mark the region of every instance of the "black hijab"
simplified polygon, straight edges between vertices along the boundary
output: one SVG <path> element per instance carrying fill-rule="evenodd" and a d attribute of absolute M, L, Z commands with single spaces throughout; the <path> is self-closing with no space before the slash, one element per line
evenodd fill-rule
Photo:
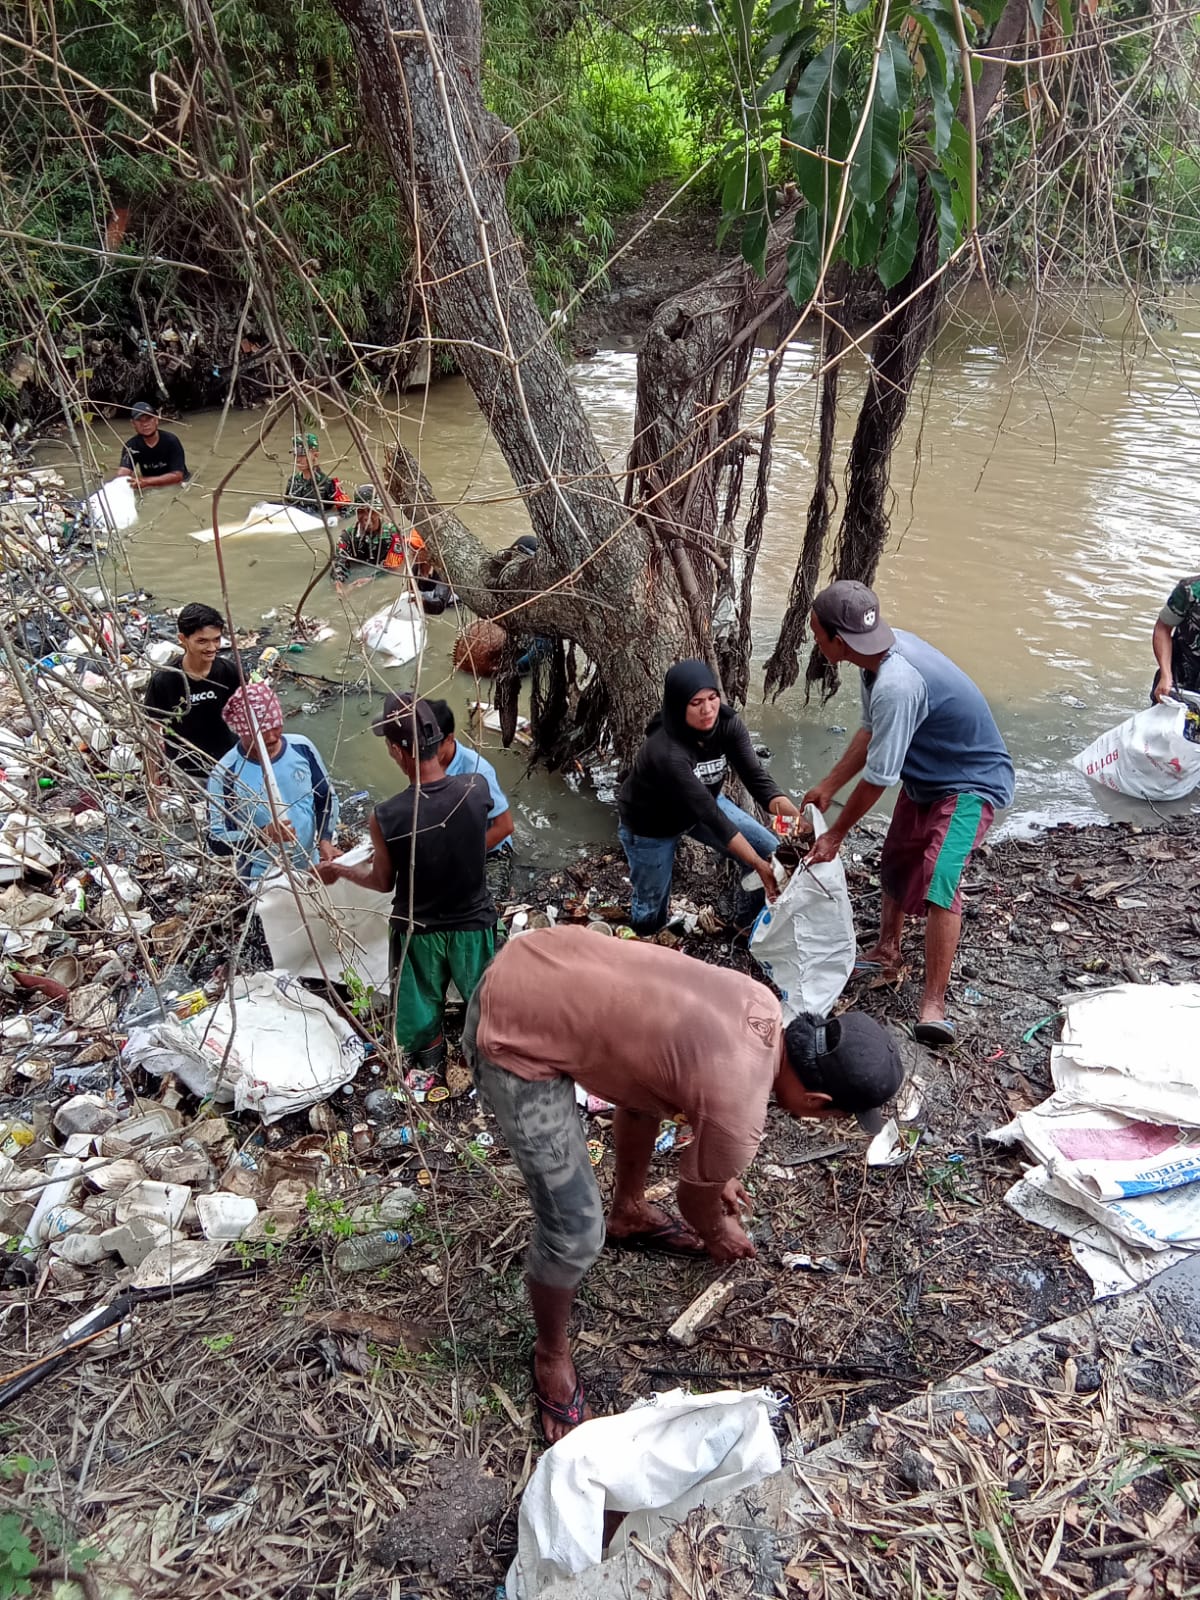
<path fill-rule="evenodd" d="M 670 736 L 682 742 L 693 744 L 702 743 L 709 735 L 687 725 L 686 712 L 689 701 L 699 692 L 710 689 L 720 694 L 720 686 L 710 667 L 703 660 L 689 659 L 676 663 L 665 676 L 661 716 L 663 726 Z"/>

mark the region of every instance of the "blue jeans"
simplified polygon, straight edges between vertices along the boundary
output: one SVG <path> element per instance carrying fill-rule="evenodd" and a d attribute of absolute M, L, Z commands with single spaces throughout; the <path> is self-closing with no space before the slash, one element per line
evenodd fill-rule
<path fill-rule="evenodd" d="M 664 838 L 636 835 L 622 825 L 617 829 L 629 866 L 632 887 L 631 924 L 635 932 L 647 934 L 659 931 L 667 921 L 674 857 L 680 835 Z M 772 832 L 721 794 L 717 799 L 718 807 L 761 857 L 774 855 L 779 840 Z M 729 854 L 724 843 L 714 831 L 702 824 L 688 830 L 688 836 L 713 849 Z"/>

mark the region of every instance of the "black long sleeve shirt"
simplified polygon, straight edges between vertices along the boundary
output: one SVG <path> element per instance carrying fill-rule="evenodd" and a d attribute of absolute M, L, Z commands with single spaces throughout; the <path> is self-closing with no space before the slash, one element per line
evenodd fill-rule
<path fill-rule="evenodd" d="M 716 803 L 730 767 L 756 801 L 765 808 L 782 792 L 755 755 L 746 726 L 738 715 L 722 705 L 718 721 L 710 733 L 685 742 L 670 735 L 658 715 L 648 725 L 647 736 L 617 797 L 620 822 L 636 835 L 655 838 L 672 838 L 699 824 L 710 829 L 726 844 L 738 830 Z"/>

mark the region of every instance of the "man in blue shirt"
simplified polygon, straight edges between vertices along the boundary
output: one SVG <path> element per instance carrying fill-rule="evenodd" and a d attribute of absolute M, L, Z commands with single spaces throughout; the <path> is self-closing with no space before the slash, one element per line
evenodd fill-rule
<path fill-rule="evenodd" d="M 284 738 L 282 705 L 268 683 L 251 683 L 237 690 L 226 703 L 222 716 L 239 740 L 213 768 L 207 783 L 210 837 L 219 852 L 235 855 L 239 877 L 250 884 L 257 881 L 286 854 L 298 871 L 338 855 L 333 838 L 339 815 L 338 802 L 321 756 L 309 740 L 297 734 Z"/>
<path fill-rule="evenodd" d="M 486 781 L 490 798 L 486 839 L 487 860 L 486 865 L 488 890 L 497 902 L 507 899 L 511 882 L 514 857 L 513 834 L 514 828 L 510 806 L 494 767 L 479 751 L 458 742 L 455 736 L 456 725 L 453 711 L 443 698 L 428 701 L 444 736 L 437 758 L 448 777 L 479 773 Z"/>
<path fill-rule="evenodd" d="M 810 626 L 819 649 L 830 663 L 848 662 L 861 668 L 862 725 L 834 769 L 803 797 L 824 812 L 847 781 L 863 774 L 835 821 L 808 854 L 810 864 L 833 859 L 847 833 L 895 782 L 902 785 L 881 857 L 882 911 L 878 945 L 856 964 L 856 970 L 893 973 L 899 968 L 904 917 L 927 915 L 924 986 L 915 1036 L 922 1044 L 947 1045 L 955 1039 L 954 1023 L 945 1016 L 945 995 L 961 930 L 961 880 L 969 858 L 990 827 L 995 812 L 1013 802 L 1014 766 L 988 706 L 977 686 L 949 658 L 915 635 L 893 630 L 882 618 L 876 594 L 861 583 L 843 579 L 827 587 L 814 600 Z"/>

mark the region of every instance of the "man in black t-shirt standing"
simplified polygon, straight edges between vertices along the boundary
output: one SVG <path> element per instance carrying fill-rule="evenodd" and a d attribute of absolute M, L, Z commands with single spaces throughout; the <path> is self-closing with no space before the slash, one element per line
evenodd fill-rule
<path fill-rule="evenodd" d="M 158 413 L 147 402 L 138 402 L 132 408 L 130 416 L 136 433 L 123 446 L 118 476 L 132 478 L 139 489 L 174 486 L 184 482 L 189 477 L 182 443 L 174 433 L 160 429 Z"/>
<path fill-rule="evenodd" d="M 155 670 L 146 691 L 145 706 L 151 718 L 162 724 L 164 753 L 179 771 L 204 786 L 211 768 L 236 742 L 235 736 L 223 719 L 225 704 L 240 684 L 234 662 L 219 653 L 223 630 L 222 615 L 212 607 L 198 602 L 183 607 L 178 618 L 178 638 L 185 652 L 179 665 Z M 161 752 L 152 750 L 148 765 L 152 787 L 162 781 Z"/>
<path fill-rule="evenodd" d="M 468 1003 L 494 953 L 496 910 L 486 885 L 486 838 L 491 798 L 486 780 L 477 773 L 448 777 L 438 759 L 443 735 L 430 704 L 408 693 L 388 695 L 372 731 L 387 740 L 388 751 L 408 778 L 410 786 L 373 810 L 370 827 L 373 856 L 355 867 L 336 860 L 313 867 L 325 884 L 343 878 L 379 893 L 394 891 L 391 930 L 395 1038 L 413 1066 L 439 1070 L 447 1054 L 442 1033 L 446 995 L 451 979 Z"/>

